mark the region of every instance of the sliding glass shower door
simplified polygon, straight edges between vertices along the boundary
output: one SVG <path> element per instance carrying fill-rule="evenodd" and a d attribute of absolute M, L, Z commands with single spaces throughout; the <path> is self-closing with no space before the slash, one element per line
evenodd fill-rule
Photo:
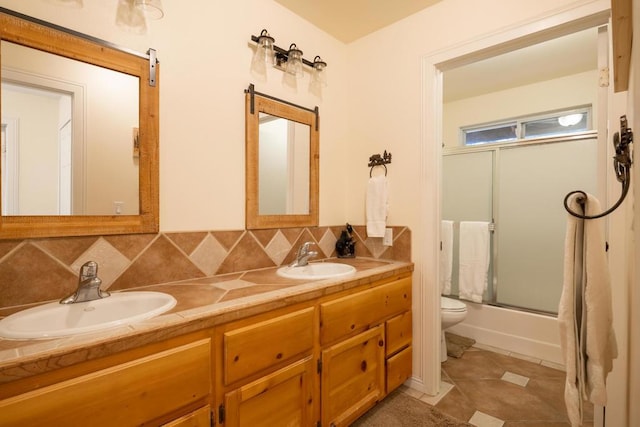
<path fill-rule="evenodd" d="M 454 221 L 453 234 L 452 273 L 451 287 L 453 295 L 458 295 L 459 235 L 459 225 L 461 221 L 484 221 L 491 223 L 493 216 L 493 203 L 494 161 L 495 153 L 491 150 L 484 150 L 443 156 L 443 184 L 442 219 Z M 484 295 L 483 300 L 492 301 L 492 268 L 493 260 L 491 258 L 489 272 L 489 289 Z"/>
<path fill-rule="evenodd" d="M 484 297 L 487 303 L 556 314 L 562 287 L 564 242 L 567 213 L 563 207 L 563 198 L 569 192 L 577 189 L 596 194 L 597 143 L 595 138 L 589 138 L 548 143 L 508 145 L 454 154 L 446 154 L 443 159 L 443 219 L 458 221 L 494 221 L 495 229 L 492 235 L 491 264 L 489 275 L 489 288 Z M 457 234 L 455 237 L 452 289 L 457 293 Z"/>

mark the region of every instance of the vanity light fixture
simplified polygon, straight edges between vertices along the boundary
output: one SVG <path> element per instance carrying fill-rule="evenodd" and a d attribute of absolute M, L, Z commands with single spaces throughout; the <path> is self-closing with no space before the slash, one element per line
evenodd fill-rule
<path fill-rule="evenodd" d="M 164 15 L 163 8 L 161 0 L 134 0 L 134 6 L 138 9 L 142 11 L 149 19 L 155 19 L 153 20 L 161 19 Z"/>
<path fill-rule="evenodd" d="M 287 55 L 286 68 L 286 72 L 293 75 L 297 78 L 301 78 L 304 74 L 302 64 L 302 58 L 303 52 L 299 49 L 297 47 L 295 43 L 292 43 L 289 48 Z"/>
<path fill-rule="evenodd" d="M 316 56 L 314 59 L 313 65 L 312 82 L 321 86 L 326 86 L 327 84 L 326 68 L 327 64 L 326 62 L 322 60 L 320 56 Z"/>
<path fill-rule="evenodd" d="M 303 68 L 303 64 L 312 68 L 312 78 L 317 79 L 317 82 L 326 87 L 326 73 L 325 69 L 328 64 L 319 57 L 321 56 L 316 56 L 313 62 L 303 58 L 303 52 L 299 49 L 295 43 L 291 44 L 288 50 L 283 49 L 274 44 L 275 40 L 269 33 L 264 28 L 258 36 L 251 35 L 251 40 L 258 45 L 252 61 L 252 70 L 262 75 L 266 74 L 266 68 L 264 73 L 262 71 L 262 66 L 272 58 L 274 67 L 295 76 L 299 78 L 304 75 Z M 270 52 L 274 52 L 272 57 Z"/>
<path fill-rule="evenodd" d="M 274 65 L 275 63 L 275 56 L 273 47 L 274 45 L 274 38 L 269 35 L 266 29 L 263 29 L 256 41 L 257 45 L 255 53 L 252 60 L 251 68 L 254 73 L 263 78 L 266 79 L 266 69 L 267 63 Z"/>

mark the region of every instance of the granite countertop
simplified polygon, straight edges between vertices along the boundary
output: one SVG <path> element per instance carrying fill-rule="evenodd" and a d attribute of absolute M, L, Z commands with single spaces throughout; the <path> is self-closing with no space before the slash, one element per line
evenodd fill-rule
<path fill-rule="evenodd" d="M 24 340 L 14 340 L 0 339 L 0 385 L 9 382 L 118 352 L 200 330 L 286 306 L 311 300 L 370 283 L 399 274 L 413 271 L 413 263 L 364 258 L 330 259 L 324 260 L 349 264 L 356 268 L 356 274 L 342 278 L 309 281 L 283 278 L 276 274 L 277 268 L 262 269 L 198 279 L 149 286 L 132 290 L 158 291 L 173 295 L 178 303 L 172 310 L 151 319 L 98 332 L 52 339 Z"/>

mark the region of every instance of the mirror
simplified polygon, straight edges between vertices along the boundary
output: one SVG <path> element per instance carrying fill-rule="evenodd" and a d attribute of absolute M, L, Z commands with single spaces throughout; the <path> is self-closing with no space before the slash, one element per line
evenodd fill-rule
<path fill-rule="evenodd" d="M 139 78 L 116 71 L 74 60 L 2 40 L 0 44 L 2 63 L 2 129 L 5 146 L 2 152 L 3 177 L 2 194 L 2 215 L 81 215 L 138 214 L 138 158 L 134 148 L 135 134 L 138 128 L 139 101 L 138 96 Z"/>
<path fill-rule="evenodd" d="M 153 57 L 117 49 L 106 43 L 29 18 L 0 8 L 1 95 L 2 125 L 2 140 L 0 192 L 1 196 L 0 238 L 17 238 L 158 232 L 158 65 Z"/>
<path fill-rule="evenodd" d="M 246 95 L 246 229 L 252 229 L 318 226 L 319 133 L 317 126 L 317 110 L 311 110 L 278 100 L 255 92 L 250 88 Z"/>
<path fill-rule="evenodd" d="M 309 214 L 309 189 L 310 171 L 309 167 L 310 143 L 310 125 L 299 123 L 294 121 L 260 112 L 259 117 L 259 144 L 258 167 L 259 173 L 258 186 L 259 198 L 258 209 L 260 215 L 276 215 Z"/>

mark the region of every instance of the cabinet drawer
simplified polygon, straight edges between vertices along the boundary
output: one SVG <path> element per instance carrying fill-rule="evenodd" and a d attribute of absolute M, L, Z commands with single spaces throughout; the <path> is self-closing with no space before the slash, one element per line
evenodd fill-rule
<path fill-rule="evenodd" d="M 320 307 L 321 343 L 325 345 L 374 325 L 385 319 L 411 309 L 411 278 L 407 277 L 354 294 L 321 304 Z"/>
<path fill-rule="evenodd" d="M 411 310 L 386 321 L 386 339 L 387 343 L 386 352 L 387 357 L 397 352 L 403 348 L 410 345 L 412 341 L 412 315 Z"/>
<path fill-rule="evenodd" d="M 186 415 L 166 424 L 163 424 L 162 427 L 211 427 L 211 410 L 209 405 L 207 405 Z"/>
<path fill-rule="evenodd" d="M 206 399 L 211 389 L 211 343 L 209 338 L 108 368 L 0 401 L 0 426 L 49 425 L 82 426 L 135 426 L 177 410 L 193 402 Z"/>
<path fill-rule="evenodd" d="M 314 334 L 314 307 L 306 309 L 230 331 L 224 333 L 224 380 L 226 385 L 281 363 L 311 350 L 313 346 Z"/>
<path fill-rule="evenodd" d="M 387 369 L 387 394 L 389 393 L 398 387 L 411 377 L 412 371 L 412 347 L 410 346 L 389 359 L 388 358 L 386 363 Z"/>

